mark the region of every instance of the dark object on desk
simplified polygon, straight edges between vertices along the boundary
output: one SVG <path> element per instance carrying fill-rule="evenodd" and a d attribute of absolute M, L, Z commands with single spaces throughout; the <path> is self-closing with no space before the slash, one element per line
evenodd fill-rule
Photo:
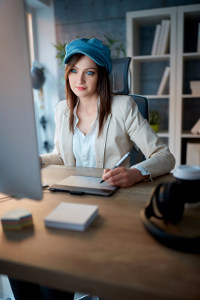
<path fill-rule="evenodd" d="M 188 209 L 187 214 L 183 217 L 185 203 L 196 203 L 200 201 L 199 196 L 200 172 L 200 168 L 191 166 L 183 165 L 175 169 L 174 176 L 177 180 L 175 182 L 161 183 L 154 189 L 147 205 L 141 213 L 142 220 L 146 228 L 151 234 L 165 245 L 182 251 L 200 253 L 200 217 L 199 219 L 200 211 L 200 207 L 192 208 Z M 194 209 L 196 213 L 196 217 L 194 214 Z"/>
<path fill-rule="evenodd" d="M 53 191 L 68 192 L 77 195 L 90 194 L 104 196 L 110 196 L 116 191 L 118 187 L 116 186 L 112 186 L 105 182 L 102 184 L 100 184 L 100 179 L 102 179 L 97 177 L 83 176 L 78 176 L 72 175 L 61 181 L 51 186 L 50 186 L 49 190 L 55 192 Z"/>

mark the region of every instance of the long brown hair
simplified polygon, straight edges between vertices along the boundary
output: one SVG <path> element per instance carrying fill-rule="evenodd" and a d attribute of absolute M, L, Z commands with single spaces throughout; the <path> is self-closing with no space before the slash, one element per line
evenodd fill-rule
<path fill-rule="evenodd" d="M 98 76 L 97 91 L 98 95 L 100 98 L 100 102 L 98 116 L 99 125 L 98 132 L 98 136 L 100 135 L 103 129 L 103 126 L 111 111 L 111 100 L 110 87 L 109 76 L 107 71 L 106 68 L 101 66 L 97 65 L 98 69 Z M 69 121 L 69 126 L 71 131 L 74 132 L 74 119 L 73 110 L 77 103 L 77 97 L 73 92 L 70 87 L 68 76 L 75 63 L 83 56 L 83 54 L 77 53 L 70 58 L 66 66 L 65 73 L 65 88 L 66 100 L 68 104 L 70 112 Z"/>

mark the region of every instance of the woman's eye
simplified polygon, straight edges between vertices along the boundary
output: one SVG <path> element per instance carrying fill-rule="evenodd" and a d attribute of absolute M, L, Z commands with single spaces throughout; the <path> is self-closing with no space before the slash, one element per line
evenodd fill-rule
<path fill-rule="evenodd" d="M 72 73 L 76 73 L 77 72 L 76 69 L 71 69 L 71 70 Z"/>
<path fill-rule="evenodd" d="M 93 75 L 96 74 L 92 71 L 87 71 L 87 74 L 89 75 Z"/>

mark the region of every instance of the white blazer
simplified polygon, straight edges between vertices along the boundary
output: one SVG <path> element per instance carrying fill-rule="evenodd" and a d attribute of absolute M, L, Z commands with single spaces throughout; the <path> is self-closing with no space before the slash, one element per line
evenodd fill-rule
<path fill-rule="evenodd" d="M 157 135 L 150 126 L 147 120 L 143 118 L 139 111 L 137 106 L 132 97 L 131 96 L 112 96 L 111 112 L 105 123 L 100 137 L 98 137 L 98 129 L 97 132 L 95 142 L 96 168 L 112 168 L 121 158 L 126 152 L 130 151 L 135 143 L 141 150 L 145 156 L 146 160 L 136 165 L 146 168 L 150 173 L 152 178 L 169 172 L 174 168 L 175 162 L 174 156 L 170 152 L 167 146 L 159 139 Z M 59 102 L 56 109 L 55 118 L 56 127 L 55 131 L 54 144 L 55 144 L 53 152 L 49 154 L 45 154 L 41 155 L 45 164 L 63 164 L 66 166 L 76 166 L 76 164 L 72 148 L 73 134 L 69 129 L 69 109 L 65 100 Z M 130 168 L 130 161 L 127 159 L 123 165 Z"/>

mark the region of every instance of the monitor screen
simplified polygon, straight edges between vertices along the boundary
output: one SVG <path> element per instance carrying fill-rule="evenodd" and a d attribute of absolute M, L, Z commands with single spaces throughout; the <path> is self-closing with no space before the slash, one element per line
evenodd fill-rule
<path fill-rule="evenodd" d="M 23 0 L 0 0 L 0 93 L 0 192 L 19 197 L 24 197 L 38 200 L 42 198 L 42 191 L 40 169 L 35 122 L 34 106 L 30 73 L 30 67 L 27 38 L 25 8 Z"/>

